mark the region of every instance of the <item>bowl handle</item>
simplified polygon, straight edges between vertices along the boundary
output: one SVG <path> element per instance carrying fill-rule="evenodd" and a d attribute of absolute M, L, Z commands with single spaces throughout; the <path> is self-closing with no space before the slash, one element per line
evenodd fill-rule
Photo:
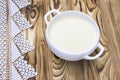
<path fill-rule="evenodd" d="M 92 60 L 96 59 L 102 55 L 104 51 L 104 48 L 99 42 L 98 47 L 100 50 L 100 51 L 97 55 L 92 57 L 88 55 L 84 56 L 84 59 L 88 60 Z"/>
<path fill-rule="evenodd" d="M 49 24 L 49 22 L 47 18 L 50 14 L 55 13 L 57 14 L 60 13 L 59 10 L 54 9 L 49 11 L 45 14 L 44 19 L 47 25 Z"/>

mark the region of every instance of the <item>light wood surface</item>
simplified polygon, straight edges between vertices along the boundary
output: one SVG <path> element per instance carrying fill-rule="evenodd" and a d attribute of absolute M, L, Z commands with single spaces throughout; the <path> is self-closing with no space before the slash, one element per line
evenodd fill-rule
<path fill-rule="evenodd" d="M 35 50 L 31 52 L 27 53 L 29 54 L 24 56 L 34 68 L 35 67 L 38 74 L 36 77 L 29 79 L 32 80 L 120 80 L 120 0 L 30 0 L 32 1 L 32 5 L 28 6 L 28 7 L 21 10 L 22 12 L 31 23 L 33 26 L 32 28 L 26 31 L 25 32 L 26 37 L 30 42 L 32 44 L 35 46 Z M 73 62 L 65 61 L 57 57 L 51 52 L 46 43 L 45 36 L 45 32 L 46 26 L 44 20 L 44 16 L 50 9 L 58 9 L 61 11 L 72 10 L 76 10 L 81 11 L 91 16 L 98 23 L 100 30 L 101 34 L 100 41 L 104 46 L 105 50 L 104 54 L 99 58 L 95 60 L 91 61 L 84 60 Z M 92 54 L 95 54 L 99 51 L 97 50 Z"/>

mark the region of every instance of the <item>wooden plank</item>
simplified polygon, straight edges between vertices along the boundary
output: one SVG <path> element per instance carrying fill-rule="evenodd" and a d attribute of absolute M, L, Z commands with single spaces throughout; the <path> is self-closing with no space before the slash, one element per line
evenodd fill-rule
<path fill-rule="evenodd" d="M 120 6 L 119 8 L 120 1 L 118 0 L 30 0 L 32 1 L 32 5 L 28 6 L 28 7 L 23 9 L 22 11 L 28 20 L 32 23 L 33 27 L 25 32 L 26 37 L 31 43 L 31 44 L 35 45 L 35 50 L 31 52 L 29 52 L 27 56 L 26 54 L 25 57 L 33 67 L 35 67 L 38 74 L 36 77 L 29 79 L 32 80 L 119 80 L 120 78 L 120 68 L 119 70 L 120 62 L 120 26 L 119 28 L 120 24 L 119 25 L 120 19 Z M 53 54 L 52 53 L 48 47 L 45 38 L 45 32 L 46 26 L 44 21 L 44 17 L 45 13 L 52 9 L 57 9 L 61 11 L 70 10 L 76 10 L 81 11 L 91 16 L 98 23 L 100 30 L 101 34 L 100 41 L 104 46 L 105 50 L 104 54 L 98 59 L 91 61 L 84 60 L 73 62 L 66 61 L 61 59 L 57 57 Z M 97 50 L 92 54 L 94 55 L 99 51 Z M 48 18 L 52 18 L 52 14 L 51 16 Z"/>

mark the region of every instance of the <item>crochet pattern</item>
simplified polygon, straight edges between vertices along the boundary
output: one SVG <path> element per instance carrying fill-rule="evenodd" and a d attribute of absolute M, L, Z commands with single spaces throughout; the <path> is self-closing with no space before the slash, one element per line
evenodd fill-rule
<path fill-rule="evenodd" d="M 32 66 L 27 63 L 28 62 L 24 60 L 23 54 L 25 54 L 34 49 L 34 47 L 26 40 L 25 39 L 23 33 L 22 35 L 22 31 L 27 29 L 31 27 L 31 25 L 27 20 L 21 13 L 19 10 L 24 7 L 30 4 L 29 0 L 0 0 L 0 80 L 26 80 L 37 75 L 34 68 L 32 68 Z"/>

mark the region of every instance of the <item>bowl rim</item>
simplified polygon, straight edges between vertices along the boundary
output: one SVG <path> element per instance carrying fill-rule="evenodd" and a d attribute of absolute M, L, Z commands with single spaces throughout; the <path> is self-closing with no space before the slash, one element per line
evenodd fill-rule
<path fill-rule="evenodd" d="M 47 25 L 46 32 L 46 37 L 47 43 L 50 45 L 48 46 L 53 48 L 52 49 L 57 50 L 59 52 L 63 53 L 65 55 L 77 56 L 82 55 L 90 55 L 97 47 L 99 42 L 100 36 L 100 31 L 98 26 L 94 19 L 86 14 L 82 12 L 78 11 L 65 11 L 61 12 L 53 17 L 49 22 Z M 53 43 L 52 45 L 51 39 L 50 41 L 48 33 L 49 31 L 49 27 L 52 23 L 53 21 L 54 23 L 54 20 L 61 16 L 65 15 L 66 14 L 73 14 L 78 15 L 82 17 L 86 18 L 90 20 L 94 26 L 92 27 L 94 27 L 98 30 L 96 30 L 97 34 L 96 32 L 97 37 L 95 43 L 94 41 L 94 45 L 91 46 L 88 50 L 80 52 L 74 54 L 69 52 L 63 51 L 55 47 Z M 55 53 L 56 55 L 59 53 Z M 53 50 L 51 51 L 55 52 Z"/>

